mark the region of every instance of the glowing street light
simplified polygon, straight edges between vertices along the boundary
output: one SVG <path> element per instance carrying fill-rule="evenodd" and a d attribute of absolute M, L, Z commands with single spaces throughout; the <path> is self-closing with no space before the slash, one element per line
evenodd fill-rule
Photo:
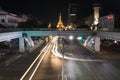
<path fill-rule="evenodd" d="M 69 37 L 70 40 L 73 40 L 74 38 L 71 34 Z"/>

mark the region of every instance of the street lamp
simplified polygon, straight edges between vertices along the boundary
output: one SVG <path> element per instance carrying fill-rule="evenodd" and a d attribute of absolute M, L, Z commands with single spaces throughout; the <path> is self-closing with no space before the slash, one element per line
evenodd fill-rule
<path fill-rule="evenodd" d="M 63 57 L 62 58 L 62 75 L 61 73 L 62 77 L 62 80 L 64 80 L 64 52 L 62 48 L 61 47 L 61 52 Z"/>
<path fill-rule="evenodd" d="M 61 77 L 62 79 L 60 80 L 65 80 L 64 73 L 64 45 L 61 35 L 59 35 L 60 39 L 59 37 L 60 41 L 60 45 L 62 46 L 60 46 L 62 57 L 62 68 Z"/>
<path fill-rule="evenodd" d="M 64 44 L 61 36 L 60 39 L 60 43 L 62 46 L 61 47 L 62 59 L 62 70 L 61 77 L 62 75 L 62 80 L 64 80 Z"/>
<path fill-rule="evenodd" d="M 69 37 L 70 40 L 73 40 L 74 38 L 71 34 Z"/>
<path fill-rule="evenodd" d="M 60 80 L 67 80 L 66 79 L 64 73 L 64 44 L 63 39 L 61 35 L 61 31 L 63 30 L 59 30 L 59 36 L 60 42 L 60 46 L 62 57 L 62 69 L 61 76 Z M 61 78 L 62 78 L 63 79 L 61 79 Z"/>

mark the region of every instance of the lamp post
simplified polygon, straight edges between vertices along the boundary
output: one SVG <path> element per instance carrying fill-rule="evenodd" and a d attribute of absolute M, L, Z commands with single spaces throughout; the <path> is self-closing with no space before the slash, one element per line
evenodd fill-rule
<path fill-rule="evenodd" d="M 64 52 L 63 47 L 61 51 L 62 53 L 62 57 L 63 55 L 62 60 L 62 80 L 64 80 Z M 62 42 L 62 44 L 64 48 L 64 44 Z"/>
<path fill-rule="evenodd" d="M 60 43 L 61 47 L 60 50 L 61 48 L 62 60 L 62 70 L 61 74 L 62 80 L 64 80 L 64 49 L 63 51 L 64 46 L 61 36 L 60 37 Z"/>
<path fill-rule="evenodd" d="M 61 44 L 60 48 L 61 46 L 60 50 L 61 48 L 62 60 L 62 69 L 61 76 L 62 80 L 64 80 L 64 45 L 60 32 L 61 34 L 61 30 L 59 31 L 59 35 L 60 39 L 59 37 L 60 41 L 60 46 Z"/>
<path fill-rule="evenodd" d="M 59 30 L 59 34 L 60 44 L 60 48 L 62 56 L 62 69 L 61 76 L 60 80 L 67 80 L 66 76 L 65 78 L 64 69 L 64 44 L 63 40 L 61 36 L 61 31 L 63 30 Z"/>

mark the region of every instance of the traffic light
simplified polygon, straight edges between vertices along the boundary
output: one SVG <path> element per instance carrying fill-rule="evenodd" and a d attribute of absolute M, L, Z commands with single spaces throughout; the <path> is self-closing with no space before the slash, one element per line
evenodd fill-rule
<path fill-rule="evenodd" d="M 83 40 L 83 36 L 78 36 L 77 39 L 81 41 Z"/>

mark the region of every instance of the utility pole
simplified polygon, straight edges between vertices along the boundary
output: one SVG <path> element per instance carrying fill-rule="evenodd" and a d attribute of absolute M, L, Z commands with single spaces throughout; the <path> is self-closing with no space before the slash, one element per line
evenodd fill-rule
<path fill-rule="evenodd" d="M 60 46 L 62 57 L 62 68 L 61 77 L 62 79 L 60 80 L 64 80 L 64 49 L 63 51 L 64 46 L 63 41 L 61 35 L 59 35 L 60 39 L 59 37 L 60 41 Z M 61 34 L 61 31 L 60 32 Z"/>
<path fill-rule="evenodd" d="M 60 39 L 59 37 L 60 41 L 60 46 L 62 57 L 62 69 L 61 76 L 60 80 L 68 80 L 65 78 L 64 69 L 64 44 L 61 34 L 61 30 L 59 31 L 59 35 Z"/>
<path fill-rule="evenodd" d="M 61 35 L 60 38 L 60 43 L 61 47 L 60 50 L 61 48 L 62 60 L 62 70 L 61 74 L 62 80 L 64 80 L 64 49 L 63 51 L 64 46 Z"/>
<path fill-rule="evenodd" d="M 62 48 L 62 57 L 63 55 L 62 60 L 62 80 L 64 80 L 64 52 Z M 62 45 L 63 45 L 63 44 L 62 43 Z"/>

